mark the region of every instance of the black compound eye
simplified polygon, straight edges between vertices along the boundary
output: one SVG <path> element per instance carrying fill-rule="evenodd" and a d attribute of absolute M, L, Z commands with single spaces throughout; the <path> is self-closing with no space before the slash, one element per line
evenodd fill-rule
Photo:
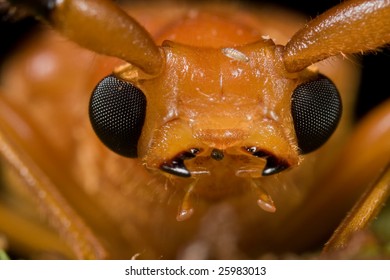
<path fill-rule="evenodd" d="M 292 97 L 291 111 L 292 115 L 299 148 L 303 154 L 312 152 L 324 144 L 332 134 L 336 128 L 340 119 L 342 112 L 341 98 L 337 89 L 333 82 L 323 75 L 319 75 L 317 79 L 299 85 L 294 91 Z"/>
<path fill-rule="evenodd" d="M 104 144 L 113 151 L 123 156 L 130 157 L 137 157 L 137 146 L 144 122 L 146 109 L 146 99 L 142 91 L 133 85 L 117 78 L 113 74 L 101 80 L 93 91 L 90 101 L 89 108 L 89 114 L 91 123 L 94 130 L 97 135 Z"/>

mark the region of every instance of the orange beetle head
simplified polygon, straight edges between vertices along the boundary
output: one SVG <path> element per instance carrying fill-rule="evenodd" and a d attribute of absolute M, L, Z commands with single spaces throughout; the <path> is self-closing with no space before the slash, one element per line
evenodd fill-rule
<path fill-rule="evenodd" d="M 272 174 L 291 166 L 298 165 L 299 155 L 291 114 L 291 94 L 302 79 L 299 75 L 285 72 L 281 57 L 281 47 L 275 45 L 272 40 L 261 40 L 257 42 L 232 48 L 207 48 L 195 47 L 169 42 L 164 43 L 162 49 L 165 56 L 165 65 L 162 73 L 156 77 L 131 81 L 145 93 L 148 102 L 145 123 L 139 145 L 139 154 L 147 168 L 160 169 L 179 176 L 186 177 L 206 174 L 211 175 L 222 161 L 230 162 L 236 176 L 259 177 Z"/>
<path fill-rule="evenodd" d="M 337 124 L 341 109 L 337 90 L 329 79 L 309 69 L 293 73 L 286 71 L 283 59 L 284 46 L 276 45 L 272 39 L 263 38 L 241 26 L 223 29 L 223 19 L 213 17 L 210 24 L 202 25 L 191 34 L 188 46 L 188 32 L 183 33 L 184 27 L 192 24 L 195 18 L 189 17 L 174 28 L 171 35 L 163 36 L 176 41 L 163 41 L 160 51 L 164 62 L 160 73 L 150 76 L 130 64 L 116 68 L 115 76 L 108 79 L 95 89 L 97 102 L 91 102 L 93 119 L 103 140 L 114 145 L 110 147 L 120 154 L 141 159 L 146 168 L 159 171 L 178 182 L 177 186 L 187 186 L 187 195 L 194 192 L 207 197 L 220 197 L 243 190 L 254 184 L 258 193 L 258 202 L 263 209 L 274 211 L 272 200 L 253 179 L 274 174 L 300 163 L 300 152 L 308 153 L 322 145 L 331 134 Z M 129 123 L 137 129 L 129 130 L 125 124 L 122 130 L 112 132 L 115 141 L 111 141 L 111 131 L 107 134 L 105 129 L 115 128 L 117 121 L 123 124 Z M 138 101 L 146 98 L 146 113 L 139 117 L 134 113 L 139 110 Z M 123 117 L 117 117 L 123 112 L 130 112 Z M 111 98 L 115 99 L 114 106 L 110 106 Z M 204 42 L 204 38 L 210 38 L 210 43 Z M 93 114 L 99 108 L 97 119 Z M 303 129 L 297 130 L 297 125 L 303 125 Z M 107 112 L 112 112 L 113 108 L 115 112 L 108 117 Z M 104 128 L 100 130 L 100 117 Z M 107 106 L 100 103 L 103 98 Z M 125 98 L 129 103 L 123 104 Z M 231 39 L 227 44 L 226 37 Z M 203 41 L 196 40 L 203 37 Z"/>

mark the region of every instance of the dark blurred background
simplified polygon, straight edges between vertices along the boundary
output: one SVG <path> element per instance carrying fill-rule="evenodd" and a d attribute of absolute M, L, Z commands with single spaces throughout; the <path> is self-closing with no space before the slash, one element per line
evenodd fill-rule
<path fill-rule="evenodd" d="M 375 54 L 370 54 L 362 57 L 362 66 L 363 74 L 361 84 L 361 89 L 356 109 L 356 117 L 359 118 L 372 108 L 390 96 L 389 84 L 387 80 L 388 76 L 388 68 L 390 65 L 390 47 Z M 35 20 L 30 17 L 21 17 L 20 19 L 10 18 L 6 11 L 5 5 L 6 0 L 0 0 L 0 62 L 12 51 L 17 51 L 17 47 L 29 34 L 33 34 L 34 29 L 37 25 Z M 309 17 L 313 18 L 333 6 L 338 4 L 341 0 L 321 0 L 317 1 L 299 0 L 290 1 L 286 0 L 266 0 L 248 1 L 242 0 L 238 2 L 244 2 L 260 4 L 264 2 L 282 6 L 305 13 Z"/>

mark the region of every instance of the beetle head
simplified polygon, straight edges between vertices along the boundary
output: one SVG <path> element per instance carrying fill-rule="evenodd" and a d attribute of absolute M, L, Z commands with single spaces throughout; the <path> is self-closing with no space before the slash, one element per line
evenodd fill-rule
<path fill-rule="evenodd" d="M 157 168 L 179 176 L 187 177 L 198 174 L 210 174 L 222 162 L 234 158 L 235 175 L 240 176 L 259 177 L 276 173 L 290 166 L 298 165 L 299 157 L 290 110 L 292 92 L 300 81 L 299 75 L 285 72 L 280 59 L 281 49 L 270 40 L 263 40 L 249 45 L 229 49 L 192 47 L 168 42 L 164 42 L 165 66 L 161 76 L 152 79 L 138 80 L 135 84 L 146 94 L 148 102 L 145 127 L 139 143 L 139 154 L 148 168 Z"/>

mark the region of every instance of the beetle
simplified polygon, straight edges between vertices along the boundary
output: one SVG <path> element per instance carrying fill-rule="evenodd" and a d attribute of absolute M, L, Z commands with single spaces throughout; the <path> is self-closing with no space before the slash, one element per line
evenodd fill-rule
<path fill-rule="evenodd" d="M 303 26 L 295 17 L 277 11 L 277 17 L 261 11 L 254 15 L 232 4 L 222 8 L 206 4 L 190 10 L 186 5 L 155 4 L 148 7 L 134 5 L 129 8 L 130 17 L 120 9 L 106 1 L 74 1 L 25 3 L 35 13 L 44 18 L 65 36 L 87 48 L 116 58 L 101 57 L 67 41 L 48 29 L 29 41 L 29 48 L 7 60 L 2 74 L 1 123 L 1 153 L 16 173 L 5 168 L 8 195 L 0 214 L 7 238 L 16 251 L 48 252 L 62 258 L 130 258 L 135 255 L 145 258 L 255 258 L 267 253 L 304 252 L 327 240 L 345 214 L 374 178 L 378 177 L 388 162 L 388 127 L 379 131 L 389 113 L 386 103 L 350 137 L 351 107 L 355 86 L 346 81 L 357 78 L 354 65 L 347 61 L 315 62 L 337 55 L 372 50 L 389 41 L 389 23 L 382 20 L 389 17 L 388 1 L 347 1 Z M 327 246 L 328 251 L 346 244 L 341 227 Z M 93 128 L 100 139 L 112 150 L 131 159 L 115 155 L 99 141 L 90 126 L 87 109 L 88 105 Z M 282 34 L 266 26 L 277 26 L 281 17 L 288 29 Z M 341 106 L 338 92 L 342 95 L 344 111 L 339 128 L 327 142 L 339 122 Z M 28 212 L 38 202 L 45 219 Z M 365 222 L 369 221 L 358 212 L 365 207 L 358 206 L 351 216 Z M 375 152 L 367 153 L 362 146 L 377 145 Z M 386 171 L 378 186 L 389 180 Z M 366 200 L 376 211 L 380 205 Z M 346 228 L 358 231 L 347 221 Z M 343 16 L 347 11 L 353 14 L 350 19 Z M 308 124 L 313 119 L 317 120 L 314 126 Z M 25 230 L 32 234 L 24 237 Z"/>

